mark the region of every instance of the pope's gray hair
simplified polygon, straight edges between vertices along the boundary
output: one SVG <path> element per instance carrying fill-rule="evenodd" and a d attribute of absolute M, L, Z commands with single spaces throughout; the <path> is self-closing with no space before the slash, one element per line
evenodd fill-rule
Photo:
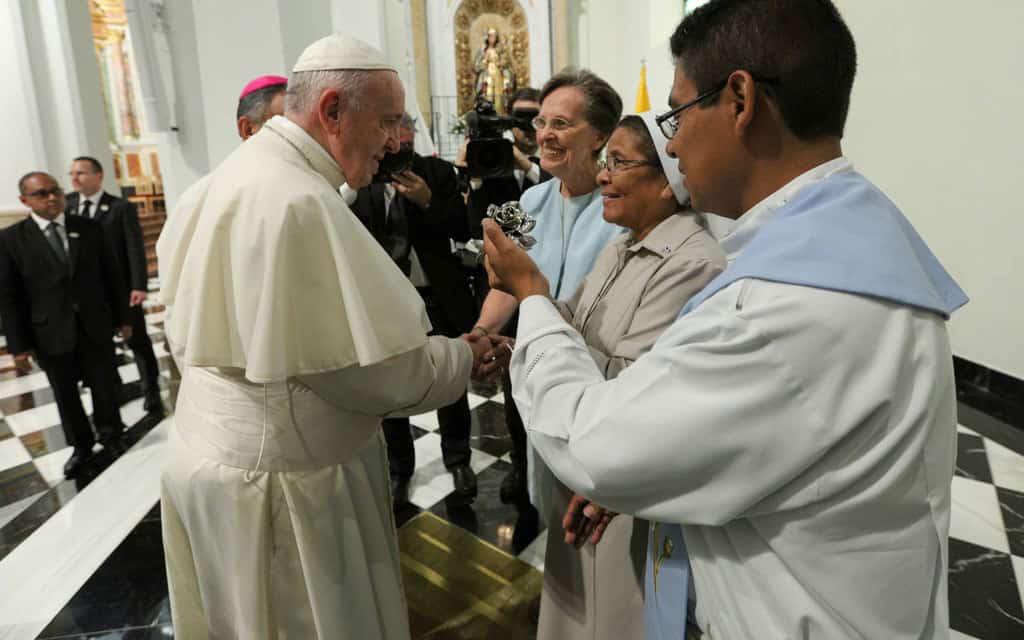
<path fill-rule="evenodd" d="M 288 81 L 285 99 L 285 112 L 307 113 L 313 110 L 321 94 L 328 89 L 335 89 L 348 99 L 348 108 L 358 111 L 361 107 L 361 97 L 369 84 L 373 71 L 361 70 L 319 70 L 315 71 L 293 72 Z"/>

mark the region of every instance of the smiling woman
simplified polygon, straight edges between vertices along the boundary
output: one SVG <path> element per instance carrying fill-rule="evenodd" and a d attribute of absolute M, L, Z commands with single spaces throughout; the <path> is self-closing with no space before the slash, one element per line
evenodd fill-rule
<path fill-rule="evenodd" d="M 622 232 L 621 228 L 606 222 L 602 215 L 603 204 L 597 179 L 599 155 L 621 116 L 622 100 L 608 83 L 588 70 L 566 69 L 551 77 L 542 89 L 539 114 L 534 120 L 542 167 L 554 177 L 525 191 L 521 198 L 522 208 L 538 220 L 532 235 L 538 240 L 529 254 L 550 285 L 545 292 L 553 299 L 566 300 L 576 291 L 601 251 Z M 474 332 L 495 333 L 503 330 L 508 335 L 515 335 L 515 321 L 510 322 L 518 304 L 515 298 L 497 289 L 492 289 L 483 304 Z M 517 469 L 519 476 L 527 476 L 531 500 L 546 517 L 553 483 L 539 458 L 535 460 L 527 448 L 525 433 L 512 433 L 523 453 L 516 457 L 527 460 L 527 469 Z"/>
<path fill-rule="evenodd" d="M 677 211 L 679 205 L 659 161 L 658 153 L 642 119 L 638 116 L 626 116 L 616 129 L 609 142 L 606 162 L 598 176 L 604 207 L 604 220 L 629 229 L 636 240 L 641 241 L 659 224 Z"/>
<path fill-rule="evenodd" d="M 590 71 L 567 68 L 551 77 L 541 90 L 540 112 L 533 122 L 540 151 L 541 167 L 552 174 L 553 178 L 526 190 L 521 199 L 522 207 L 539 221 L 532 234 L 538 241 L 530 255 L 550 283 L 550 295 L 556 299 L 565 299 L 572 294 L 592 267 L 597 253 L 622 231 L 602 218 L 602 202 L 597 182 L 598 159 L 621 114 L 622 100 L 608 83 Z M 489 333 L 497 333 L 508 323 L 517 306 L 514 297 L 493 289 L 484 301 L 477 327 Z M 507 329 L 512 334 L 514 326 Z"/>
<path fill-rule="evenodd" d="M 604 220 L 630 230 L 601 251 L 590 274 L 569 300 L 556 306 L 582 336 L 596 364 L 606 379 L 612 379 L 650 348 L 657 338 L 675 319 L 686 302 L 725 268 L 725 255 L 703 225 L 701 216 L 688 207 L 689 198 L 674 160 L 658 150 L 667 143 L 656 124 L 652 113 L 624 117 L 610 137 L 605 165 L 598 175 Z M 545 560 L 546 567 L 538 639 L 644 637 L 643 569 L 648 537 L 647 523 L 624 515 L 615 516 L 586 501 L 556 480 L 548 522 L 549 534 Z"/>

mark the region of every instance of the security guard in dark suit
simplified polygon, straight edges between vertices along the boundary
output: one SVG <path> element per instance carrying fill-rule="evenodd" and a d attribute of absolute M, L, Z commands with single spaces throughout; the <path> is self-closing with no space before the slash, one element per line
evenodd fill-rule
<path fill-rule="evenodd" d="M 98 223 L 81 217 L 64 215 L 64 193 L 51 175 L 35 171 L 19 180 L 20 201 L 32 210 L 30 217 L 0 233 L 0 310 L 10 351 L 20 372 L 30 370 L 29 356 L 33 354 L 44 370 L 53 391 L 67 442 L 75 449 L 64 469 L 66 477 L 77 475 L 90 456 L 96 440 L 80 400 L 78 381 L 83 380 L 92 391 L 93 419 L 100 442 L 119 454 L 124 426 L 119 415 L 112 336 L 117 326 L 126 340 L 131 338 L 127 291 L 116 260 Z"/>
<path fill-rule="evenodd" d="M 119 263 L 123 277 L 122 285 L 128 292 L 133 331 L 131 339 L 127 341 L 139 370 L 145 401 L 144 408 L 150 414 L 162 415 L 164 411 L 160 396 L 158 364 L 146 326 L 142 303 L 148 298 L 148 277 L 143 235 L 134 203 L 105 192 L 102 188 L 103 173 L 101 164 L 94 158 L 83 156 L 73 160 L 70 172 L 71 183 L 77 192 L 68 195 L 65 213 L 71 216 L 77 215 L 97 221 L 103 229 Z"/>

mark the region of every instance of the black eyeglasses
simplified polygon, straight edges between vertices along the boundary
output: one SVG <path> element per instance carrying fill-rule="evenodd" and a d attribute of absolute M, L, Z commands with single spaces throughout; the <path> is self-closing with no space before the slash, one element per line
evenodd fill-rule
<path fill-rule="evenodd" d="M 63 190 L 59 187 L 54 187 L 50 189 L 43 189 L 23 194 L 27 197 L 46 198 L 51 195 L 59 197 L 63 194 Z"/>
<path fill-rule="evenodd" d="M 666 138 L 672 139 L 678 130 L 680 121 L 680 117 L 683 112 L 722 91 L 727 86 L 728 78 L 720 83 L 714 88 L 699 95 L 695 99 L 673 108 L 669 111 L 656 117 L 655 121 L 661 131 Z M 761 78 L 753 77 L 754 81 L 769 84 L 777 84 L 779 80 L 772 78 Z"/>
<path fill-rule="evenodd" d="M 659 166 L 652 162 L 643 160 L 620 159 L 613 156 L 610 156 L 599 162 L 599 169 L 607 170 L 609 174 L 614 175 L 617 171 L 642 166 Z"/>

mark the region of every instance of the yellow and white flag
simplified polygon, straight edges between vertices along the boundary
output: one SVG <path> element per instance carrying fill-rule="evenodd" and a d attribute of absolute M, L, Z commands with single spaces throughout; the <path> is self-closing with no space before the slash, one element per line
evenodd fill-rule
<path fill-rule="evenodd" d="M 645 61 L 642 61 L 640 75 L 639 86 L 636 99 L 635 108 L 635 113 L 642 113 L 651 109 L 649 96 L 647 87 L 646 74 L 646 66 Z"/>

